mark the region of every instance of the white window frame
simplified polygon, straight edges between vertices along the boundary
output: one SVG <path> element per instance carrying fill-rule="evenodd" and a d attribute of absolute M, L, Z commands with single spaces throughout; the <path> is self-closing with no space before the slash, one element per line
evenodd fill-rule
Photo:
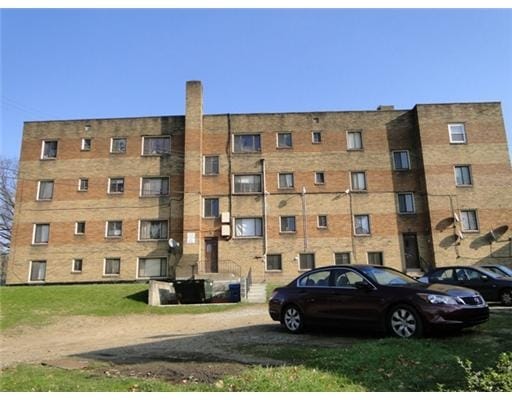
<path fill-rule="evenodd" d="M 262 149 L 261 137 L 261 133 L 237 133 L 233 135 L 232 153 L 236 154 L 253 153 L 260 153 Z M 237 150 L 236 139 L 243 136 L 249 136 L 258 137 L 259 145 L 259 149 L 254 146 L 254 150 L 252 145 L 250 150 L 245 150 L 241 148 Z"/>
<path fill-rule="evenodd" d="M 279 219 L 279 232 L 283 234 L 295 234 L 297 231 L 297 223 L 296 216 L 290 215 L 286 215 L 284 216 L 280 216 Z M 293 230 L 291 229 L 283 230 L 283 223 L 284 219 L 292 219 L 293 221 Z"/>
<path fill-rule="evenodd" d="M 455 185 L 458 187 L 472 187 L 473 185 L 473 177 L 471 165 L 465 164 L 467 165 L 455 165 L 454 167 L 454 171 Z M 469 183 L 458 183 L 457 180 L 457 169 L 461 169 L 459 168 L 467 168 L 469 180 Z"/>
<path fill-rule="evenodd" d="M 89 187 L 89 178 L 82 177 L 84 178 L 78 178 L 78 191 L 83 192 L 87 192 Z M 84 189 L 82 189 L 82 182 L 86 182 L 86 186 L 88 186 Z"/>
<path fill-rule="evenodd" d="M 120 195 L 124 194 L 125 188 L 125 178 L 123 177 L 109 177 L 108 180 L 107 193 L 110 194 L 116 195 Z M 122 180 L 122 186 L 123 190 L 121 191 L 112 192 L 111 189 L 111 181 L 113 180 Z"/>
<path fill-rule="evenodd" d="M 127 151 L 127 137 L 111 137 L 110 144 L 110 153 L 113 154 L 125 154 Z M 122 151 L 114 151 L 114 147 L 113 144 L 115 140 L 124 140 L 125 144 L 124 145 L 124 150 Z"/>
<path fill-rule="evenodd" d="M 282 254 L 278 253 L 269 253 L 271 254 L 266 254 L 265 265 L 265 272 L 274 273 L 279 273 L 283 271 L 283 259 Z M 279 263 L 279 268 L 268 268 L 269 264 L 268 259 L 268 257 L 279 257 L 280 262 Z"/>
<path fill-rule="evenodd" d="M 477 209 L 461 209 L 460 212 L 461 228 L 462 232 L 478 232 L 480 231 L 480 227 L 478 213 Z M 465 227 L 463 222 L 467 219 L 469 223 L 469 219 L 463 216 L 466 213 L 472 213 L 474 216 L 474 220 L 476 227 L 476 229 L 471 229 L 471 226 Z"/>
<path fill-rule="evenodd" d="M 167 276 L 168 264 L 168 258 L 164 256 L 160 257 L 156 256 L 157 257 L 138 257 L 137 260 L 137 268 L 136 272 L 137 276 L 137 279 L 145 279 L 158 278 L 162 278 Z M 144 276 L 140 274 L 141 262 L 141 260 L 156 260 L 156 259 L 160 260 L 160 274 L 162 275 L 144 275 Z M 162 265 L 162 261 L 164 261 L 164 266 Z M 163 270 L 163 275 L 162 272 L 162 268 Z"/>
<path fill-rule="evenodd" d="M 362 130 L 350 130 L 346 132 L 347 148 L 348 151 L 360 151 L 364 149 Z M 352 147 L 351 145 L 350 136 L 356 134 L 360 135 L 359 136 L 360 147 Z"/>
<path fill-rule="evenodd" d="M 32 245 L 39 246 L 47 246 L 49 242 L 50 236 L 50 223 L 34 223 L 33 226 Z M 47 239 L 47 241 L 45 242 L 36 242 L 36 231 L 38 226 L 42 226 L 44 225 L 48 226 Z"/>
<path fill-rule="evenodd" d="M 43 160 L 54 160 L 57 158 L 58 152 L 58 140 L 56 139 L 43 139 L 42 142 L 41 154 L 40 159 Z M 56 153 L 54 157 L 45 157 L 44 152 L 45 148 L 45 144 L 48 142 L 55 142 L 56 144 Z"/>
<path fill-rule="evenodd" d="M 208 219 L 215 219 L 219 217 L 220 213 L 220 201 L 218 197 L 205 197 L 207 198 L 203 198 L 203 218 Z M 208 200 L 215 200 L 217 203 L 217 215 L 206 215 L 207 208 L 206 204 Z"/>
<path fill-rule="evenodd" d="M 234 223 L 235 238 L 239 239 L 243 239 L 262 238 L 264 234 L 263 220 L 262 217 L 236 217 Z M 256 234 L 257 235 L 239 235 L 238 232 L 238 221 L 242 221 L 240 220 L 250 220 L 254 221 L 254 230 Z M 256 221 L 259 221 L 259 226 L 260 234 L 257 234 L 258 232 Z"/>
<path fill-rule="evenodd" d="M 314 174 L 314 184 L 317 185 L 325 185 L 325 172 L 323 171 L 315 171 Z M 319 178 L 320 175 L 322 177 L 320 181 L 318 178 Z"/>
<path fill-rule="evenodd" d="M 397 195 L 397 210 L 399 214 L 404 215 L 412 214 L 416 214 L 415 197 L 413 192 L 398 192 Z M 403 196 L 410 196 L 412 208 L 411 212 L 407 210 L 405 211 L 400 210 L 400 197 Z M 405 200 L 405 204 L 407 208 L 407 200 Z"/>
<path fill-rule="evenodd" d="M 123 221 L 121 220 L 107 220 L 105 224 L 105 238 L 112 239 L 119 239 L 123 237 Z M 120 233 L 119 235 L 109 235 L 109 224 L 112 223 L 119 223 L 121 224 Z"/>
<path fill-rule="evenodd" d="M 166 241 L 168 240 L 170 235 L 169 234 L 170 224 L 168 219 L 142 219 L 138 221 L 138 241 L 147 242 Z M 143 223 L 147 223 L 146 222 L 151 224 L 152 223 L 157 222 L 161 223 L 164 222 L 167 224 L 167 228 L 165 231 L 165 237 L 161 238 L 143 238 L 142 235 L 142 227 Z M 150 228 L 151 230 L 151 225 Z"/>
<path fill-rule="evenodd" d="M 156 197 L 168 197 L 170 194 L 170 178 L 168 177 L 162 176 L 164 177 L 156 176 L 149 176 L 145 177 L 141 177 L 140 182 L 140 197 L 145 197 L 143 198 L 151 197 L 149 198 Z M 147 180 L 160 180 L 160 182 L 165 181 L 167 181 L 167 193 L 153 194 L 144 194 L 144 181 Z M 162 189 L 162 184 L 160 186 Z"/>
<path fill-rule="evenodd" d="M 316 256 L 314 252 L 301 252 L 303 253 L 299 253 L 298 260 L 297 259 L 298 265 L 298 270 L 301 271 L 308 271 L 312 270 L 316 268 Z M 301 268 L 301 256 L 304 256 L 302 255 L 307 255 L 312 256 L 313 263 L 312 268 Z"/>
<path fill-rule="evenodd" d="M 451 144 L 466 144 L 467 142 L 467 134 L 466 130 L 465 125 L 464 123 L 450 123 L 448 125 L 449 139 Z M 454 127 L 460 128 L 458 127 L 462 127 L 462 131 L 462 135 L 464 136 L 462 140 L 454 140 L 453 136 L 454 132 L 452 132 L 452 128 L 456 128 Z M 454 133 L 457 134 L 461 134 L 461 133 Z"/>
<path fill-rule="evenodd" d="M 393 170 L 396 171 L 406 171 L 411 170 L 411 168 L 410 155 L 409 150 L 396 150 L 392 151 L 392 158 Z M 398 153 L 404 153 L 406 154 L 407 164 L 407 168 L 398 168 L 395 161 L 395 154 L 397 154 Z M 403 158 L 401 157 L 400 157 L 401 159 Z"/>
<path fill-rule="evenodd" d="M 39 201 L 52 201 L 53 199 L 54 190 L 55 186 L 54 180 L 40 180 L 39 182 L 38 180 L 37 191 L 36 200 Z M 50 181 L 52 185 L 51 196 L 50 198 L 42 198 L 40 197 L 41 193 L 41 184 L 44 183 L 49 183 Z"/>
<path fill-rule="evenodd" d="M 81 258 L 76 258 L 72 260 L 71 271 L 71 272 L 75 274 L 82 273 L 83 271 L 83 259 Z M 75 269 L 76 261 L 80 261 L 81 263 L 81 269 L 79 270 Z"/>
<path fill-rule="evenodd" d="M 321 214 L 317 216 L 317 228 L 320 229 L 328 229 L 328 215 L 326 214 Z M 322 218 L 326 219 L 325 220 L 325 224 L 321 225 L 323 224 L 320 223 Z"/>
<path fill-rule="evenodd" d="M 289 149 L 293 148 L 293 145 L 292 132 L 288 132 L 284 131 L 285 132 L 278 132 L 276 135 L 276 148 L 279 149 Z M 281 145 L 279 140 L 281 136 L 283 136 L 286 135 L 286 137 L 289 137 L 290 144 Z"/>
<path fill-rule="evenodd" d="M 76 221 L 75 224 L 75 230 L 74 234 L 77 235 L 85 235 L 86 223 L 86 221 Z M 84 230 L 83 232 L 78 232 L 78 228 L 79 224 L 83 224 Z"/>
<path fill-rule="evenodd" d="M 203 175 L 206 176 L 215 176 L 219 175 L 220 171 L 220 156 L 218 155 L 206 155 L 204 156 L 203 157 Z M 217 160 L 216 163 L 216 171 L 212 172 L 208 172 L 207 169 L 207 159 L 210 158 L 214 158 Z"/>
<path fill-rule="evenodd" d="M 367 173 L 366 171 L 350 171 L 349 175 L 351 191 L 358 192 L 365 192 L 368 190 Z M 354 187 L 354 176 L 357 174 L 358 177 L 362 174 L 364 183 L 364 188 L 359 188 Z M 358 178 L 358 183 L 359 183 L 359 179 Z"/>
<path fill-rule="evenodd" d="M 353 218 L 353 231 L 355 236 L 370 236 L 371 234 L 371 219 L 369 214 L 355 214 Z M 356 221 L 357 217 L 365 217 L 367 218 L 368 226 L 368 233 L 357 233 L 356 229 Z"/>
<path fill-rule="evenodd" d="M 92 149 L 92 138 L 81 138 L 81 145 L 80 150 L 83 151 L 91 151 Z M 86 147 L 87 140 L 89 143 L 88 147 Z"/>
<path fill-rule="evenodd" d="M 142 136 L 142 141 L 141 156 L 152 157 L 156 157 L 167 156 L 172 153 L 171 152 L 172 147 L 171 140 L 171 136 L 169 135 L 149 135 L 145 136 Z M 154 139 L 168 139 L 169 143 L 169 145 L 166 151 L 158 152 L 160 151 L 155 151 L 150 153 L 146 153 L 144 152 L 145 146 L 145 141 L 147 140 L 151 140 Z"/>
<path fill-rule="evenodd" d="M 294 172 L 279 172 L 278 175 L 278 189 L 293 189 L 295 186 Z M 284 177 L 284 175 L 291 176 L 291 186 L 281 186 L 281 178 L 282 174 Z"/>
<path fill-rule="evenodd" d="M 28 278 L 28 282 L 31 283 L 38 283 L 45 282 L 46 278 L 47 268 L 48 265 L 47 260 L 30 260 L 29 265 Z M 44 275 L 43 279 L 32 280 L 32 275 L 33 263 L 37 263 L 43 263 L 43 261 L 45 265 L 44 268 Z"/>
<path fill-rule="evenodd" d="M 120 276 L 121 266 L 121 258 L 119 257 L 105 257 L 104 259 L 103 272 L 103 276 Z M 107 260 L 118 260 L 119 262 L 119 271 L 116 273 L 108 273 L 106 272 Z"/>
<path fill-rule="evenodd" d="M 233 189 L 233 194 L 247 194 L 262 193 L 263 182 L 262 175 L 263 174 L 234 174 L 232 179 Z M 239 177 L 257 177 L 255 176 L 259 177 L 259 185 L 260 187 L 258 191 L 237 191 L 236 188 L 236 178 Z"/>
<path fill-rule="evenodd" d="M 322 132 L 320 131 L 312 131 L 312 144 L 321 144 L 322 142 Z M 318 135 L 318 140 L 316 140 L 316 135 Z"/>

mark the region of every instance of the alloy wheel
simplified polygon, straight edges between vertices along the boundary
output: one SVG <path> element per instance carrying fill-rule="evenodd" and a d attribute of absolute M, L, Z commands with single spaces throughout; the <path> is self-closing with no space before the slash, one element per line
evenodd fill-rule
<path fill-rule="evenodd" d="M 512 290 L 506 290 L 502 292 L 500 296 L 501 303 L 506 306 L 508 306 L 512 305 Z"/>
<path fill-rule="evenodd" d="M 397 336 L 406 338 L 411 337 L 417 332 L 418 322 L 416 316 L 409 310 L 405 308 L 397 308 L 391 315 L 391 319 L 390 323 L 393 331 Z"/>
<path fill-rule="evenodd" d="M 285 327 L 291 332 L 299 332 L 302 327 L 302 317 L 299 310 L 295 307 L 291 306 L 286 309 L 285 313 L 283 318 Z"/>

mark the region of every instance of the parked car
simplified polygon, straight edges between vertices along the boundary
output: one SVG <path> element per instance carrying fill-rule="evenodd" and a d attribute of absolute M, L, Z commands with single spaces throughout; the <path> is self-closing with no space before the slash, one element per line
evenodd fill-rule
<path fill-rule="evenodd" d="M 280 322 L 289 332 L 296 333 L 301 332 L 306 324 L 331 323 L 341 326 L 355 326 L 382 331 L 387 331 L 397 337 L 419 337 L 426 331 L 437 327 L 462 328 L 484 323 L 489 319 L 489 310 L 485 301 L 479 293 L 471 289 L 439 284 L 423 284 L 392 268 L 372 265 L 335 265 L 312 270 L 301 275 L 285 286 L 275 289 L 269 301 L 269 313 L 272 319 Z"/>
<path fill-rule="evenodd" d="M 448 267 L 440 267 L 424 275 L 419 280 L 426 283 L 440 283 L 460 286 L 470 288 L 478 291 L 486 301 L 500 301 L 503 305 L 512 306 L 512 277 L 508 277 L 500 276 L 490 271 L 481 267 L 471 266 L 450 266 Z"/>
<path fill-rule="evenodd" d="M 488 270 L 500 276 L 507 277 L 507 276 L 512 277 L 512 268 L 502 265 L 497 264 L 495 265 L 481 265 L 480 267 L 486 270 Z"/>

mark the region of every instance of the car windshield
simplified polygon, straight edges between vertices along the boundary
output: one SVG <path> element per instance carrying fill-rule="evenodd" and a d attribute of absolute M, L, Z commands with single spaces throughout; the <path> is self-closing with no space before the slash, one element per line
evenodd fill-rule
<path fill-rule="evenodd" d="M 381 285 L 389 285 L 393 286 L 410 284 L 413 283 L 417 283 L 417 281 L 404 274 L 392 269 L 384 268 L 370 267 L 366 267 L 361 269 L 364 274 L 371 279 Z"/>

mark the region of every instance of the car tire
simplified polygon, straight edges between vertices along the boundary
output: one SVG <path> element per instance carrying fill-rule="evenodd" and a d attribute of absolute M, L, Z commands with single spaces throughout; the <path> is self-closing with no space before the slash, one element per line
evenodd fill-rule
<path fill-rule="evenodd" d="M 395 337 L 404 338 L 420 337 L 423 333 L 423 323 L 420 316 L 415 309 L 410 306 L 404 304 L 400 304 L 392 308 L 388 314 L 387 323 L 389 332 Z"/>
<path fill-rule="evenodd" d="M 501 291 L 500 296 L 500 301 L 502 305 L 507 306 L 512 306 L 512 290 L 510 289 L 505 289 Z"/>
<path fill-rule="evenodd" d="M 301 311 L 296 305 L 290 305 L 285 308 L 282 319 L 282 324 L 289 332 L 294 333 L 299 333 L 303 330 L 304 324 L 303 316 Z"/>

